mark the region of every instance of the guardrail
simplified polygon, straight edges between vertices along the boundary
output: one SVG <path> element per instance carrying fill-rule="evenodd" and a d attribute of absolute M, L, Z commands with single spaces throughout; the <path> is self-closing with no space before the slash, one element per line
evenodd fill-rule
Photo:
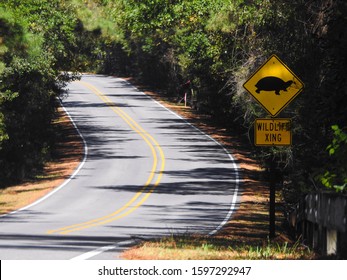
<path fill-rule="evenodd" d="M 293 211 L 289 214 L 288 219 L 289 224 L 293 232 L 297 238 L 301 236 L 303 239 L 305 244 L 317 251 L 324 256 L 335 255 L 339 258 L 347 259 L 347 196 L 333 193 L 312 193 L 307 195 L 298 203 Z"/>

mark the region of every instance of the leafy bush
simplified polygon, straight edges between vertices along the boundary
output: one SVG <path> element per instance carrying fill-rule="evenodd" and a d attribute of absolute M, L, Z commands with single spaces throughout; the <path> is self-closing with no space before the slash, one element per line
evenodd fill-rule
<path fill-rule="evenodd" d="M 321 182 L 324 186 L 337 192 L 344 192 L 347 188 L 347 133 L 341 129 L 337 125 L 333 125 L 332 129 L 334 133 L 334 137 L 332 143 L 326 148 L 330 156 L 329 164 L 325 166 L 328 170 L 322 175 L 318 176 Z"/>

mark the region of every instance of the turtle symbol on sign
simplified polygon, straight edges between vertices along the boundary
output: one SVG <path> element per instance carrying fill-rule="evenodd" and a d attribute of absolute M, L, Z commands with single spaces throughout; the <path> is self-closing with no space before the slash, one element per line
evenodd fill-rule
<path fill-rule="evenodd" d="M 258 94 L 262 91 L 275 91 L 276 96 L 277 95 L 280 95 L 280 91 L 287 91 L 287 88 L 291 86 L 294 83 L 296 83 L 292 80 L 290 80 L 286 82 L 279 78 L 274 76 L 267 76 L 269 77 L 265 77 L 259 80 L 255 86 L 257 88 L 256 93 L 258 93 Z"/>

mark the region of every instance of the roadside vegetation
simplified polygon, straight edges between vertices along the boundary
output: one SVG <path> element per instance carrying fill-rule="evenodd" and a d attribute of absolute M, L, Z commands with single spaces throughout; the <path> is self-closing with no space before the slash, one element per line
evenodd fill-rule
<path fill-rule="evenodd" d="M 70 69 L 70 56 L 72 41 L 70 34 L 74 27 L 75 18 L 73 12 L 58 1 L 25 1 L 5 0 L 0 3 L 0 134 L 0 188 L 10 183 L 19 182 L 42 169 L 44 163 L 50 156 L 50 149 L 53 143 L 52 121 L 55 115 L 57 104 L 57 99 L 63 92 L 63 87 L 72 77 L 60 71 Z"/>
<path fill-rule="evenodd" d="M 63 96 L 66 83 L 79 77 L 73 73 L 85 71 L 136 77 L 143 83 L 156 89 L 171 100 L 179 100 L 184 92 L 182 87 L 189 79 L 197 98 L 197 112 L 208 116 L 214 122 L 230 131 L 235 131 L 249 139 L 249 148 L 265 170 L 274 160 L 283 175 L 282 197 L 285 212 L 306 193 L 317 190 L 347 193 L 347 124 L 346 119 L 347 91 L 347 42 L 346 25 L 347 3 L 343 0 L 246 0 L 83 0 L 2 0 L 0 4 L 0 188 L 38 176 L 43 169 L 44 164 L 51 158 L 57 135 L 53 125 L 59 103 L 58 98 Z M 292 118 L 293 136 L 293 145 L 289 147 L 253 148 L 253 125 L 256 118 L 267 117 L 265 112 L 245 91 L 242 86 L 249 76 L 273 53 L 282 59 L 305 84 L 305 89 L 279 116 Z"/>
<path fill-rule="evenodd" d="M 287 260 L 314 259 L 317 257 L 311 250 L 298 242 L 294 243 L 283 242 L 283 241 L 278 242 L 269 240 L 257 243 L 248 243 L 222 238 L 218 238 L 194 236 L 172 236 L 149 242 L 144 242 L 133 248 L 124 252 L 121 256 L 127 259 L 136 259 L 149 260 L 153 259 L 164 260 L 224 260 L 228 259 L 239 260 L 279 260 L 283 259 Z"/>

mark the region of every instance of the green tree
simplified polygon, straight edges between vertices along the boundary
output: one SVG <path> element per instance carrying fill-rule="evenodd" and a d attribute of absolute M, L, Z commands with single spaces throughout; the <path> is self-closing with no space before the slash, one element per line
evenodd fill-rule
<path fill-rule="evenodd" d="M 60 39 L 48 39 L 48 33 L 53 32 L 48 21 L 55 18 L 44 14 L 46 2 L 39 1 L 29 1 L 25 3 L 16 1 L 3 1 L 0 5 L 0 82 L 0 90 L 1 94 L 0 103 L 0 148 L 0 178 L 2 183 L 24 178 L 28 174 L 40 168 L 49 155 L 49 150 L 52 140 L 51 124 L 56 106 L 56 98 L 62 93 L 62 89 L 69 78 L 67 75 L 62 75 L 60 71 L 62 66 L 59 59 L 64 59 L 58 51 L 59 45 L 54 42 Z M 40 7 L 38 2 L 42 2 L 42 14 L 36 14 L 37 18 L 33 19 L 32 9 Z"/>

